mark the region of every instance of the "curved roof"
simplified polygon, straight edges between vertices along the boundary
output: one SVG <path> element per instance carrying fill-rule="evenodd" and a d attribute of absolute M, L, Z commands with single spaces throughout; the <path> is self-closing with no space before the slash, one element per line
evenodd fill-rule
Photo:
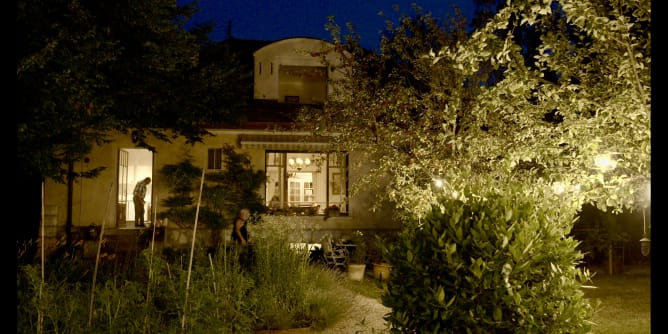
<path fill-rule="evenodd" d="M 330 42 L 317 38 L 303 37 L 296 37 L 292 38 L 287 38 L 269 44 L 255 51 L 254 56 L 261 56 L 269 54 L 275 54 L 281 51 L 290 51 L 309 50 L 313 51 L 318 50 L 323 50 L 334 45 Z"/>

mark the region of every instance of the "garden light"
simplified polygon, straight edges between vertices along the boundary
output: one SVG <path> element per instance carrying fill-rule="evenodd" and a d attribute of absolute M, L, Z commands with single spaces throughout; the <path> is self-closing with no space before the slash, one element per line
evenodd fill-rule
<path fill-rule="evenodd" d="M 611 158 L 609 154 L 603 154 L 596 156 L 595 161 L 594 161 L 597 168 L 598 168 L 605 172 L 606 171 L 611 170 L 615 168 L 617 163 L 615 160 Z"/>
<path fill-rule="evenodd" d="M 643 237 L 640 241 L 641 247 L 641 254 L 644 256 L 648 256 L 650 253 L 650 244 L 651 240 L 647 237 L 646 229 L 645 216 L 645 211 L 643 208 Z"/>
<path fill-rule="evenodd" d="M 650 244 L 651 240 L 649 238 L 645 237 L 644 236 L 641 240 L 640 238 L 641 250 L 641 254 L 644 256 L 648 256 L 650 253 Z"/>

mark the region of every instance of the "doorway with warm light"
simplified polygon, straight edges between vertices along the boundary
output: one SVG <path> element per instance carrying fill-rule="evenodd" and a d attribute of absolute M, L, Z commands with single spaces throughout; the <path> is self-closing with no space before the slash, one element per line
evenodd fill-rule
<path fill-rule="evenodd" d="M 121 148 L 118 155 L 117 204 L 117 209 L 116 226 L 119 228 L 135 228 L 135 210 L 132 198 L 135 185 L 140 181 L 147 177 L 153 178 L 153 153 L 147 149 L 127 148 Z M 144 221 L 149 224 L 152 220 L 152 211 L 153 207 L 152 194 L 152 183 L 147 186 L 145 200 Z"/>

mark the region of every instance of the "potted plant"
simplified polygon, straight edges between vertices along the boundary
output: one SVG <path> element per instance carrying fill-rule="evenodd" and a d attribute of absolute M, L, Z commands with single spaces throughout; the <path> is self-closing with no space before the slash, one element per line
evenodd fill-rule
<path fill-rule="evenodd" d="M 387 281 L 389 277 L 390 272 L 392 268 L 392 265 L 386 262 L 384 255 L 387 251 L 387 243 L 392 241 L 392 237 L 378 234 L 373 236 L 375 238 L 370 242 L 370 246 L 368 252 L 367 252 L 372 264 L 373 268 L 373 273 L 374 279 L 383 281 Z"/>
<path fill-rule="evenodd" d="M 325 215 L 329 217 L 333 217 L 341 215 L 340 214 L 340 208 L 338 205 L 334 204 L 332 204 L 325 209 Z"/>
<path fill-rule="evenodd" d="M 367 247 L 367 243 L 365 238 L 363 232 L 356 230 L 353 234 L 351 241 L 355 246 L 349 255 L 349 262 L 347 266 L 347 277 L 352 280 L 358 281 L 362 281 L 364 276 L 366 265 Z"/>

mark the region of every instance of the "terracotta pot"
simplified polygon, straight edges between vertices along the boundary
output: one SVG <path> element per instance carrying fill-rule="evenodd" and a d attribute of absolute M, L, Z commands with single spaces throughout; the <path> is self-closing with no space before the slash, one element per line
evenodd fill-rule
<path fill-rule="evenodd" d="M 374 263 L 373 266 L 373 275 L 376 280 L 378 280 L 387 281 L 389 277 L 392 267 L 390 264 L 386 263 Z"/>
<path fill-rule="evenodd" d="M 362 281 L 364 276 L 366 264 L 348 264 L 347 267 L 347 275 L 348 279 L 356 281 Z"/>

